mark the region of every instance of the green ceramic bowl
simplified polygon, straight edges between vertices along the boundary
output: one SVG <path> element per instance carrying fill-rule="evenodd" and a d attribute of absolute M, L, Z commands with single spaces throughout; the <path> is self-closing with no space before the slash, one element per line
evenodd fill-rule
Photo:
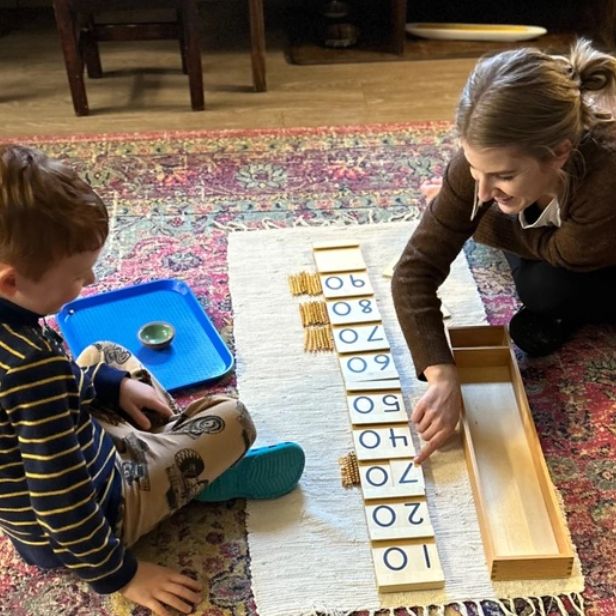
<path fill-rule="evenodd" d="M 171 324 L 163 321 L 155 321 L 144 324 L 139 330 L 137 336 L 141 343 L 145 346 L 152 349 L 163 349 L 170 345 L 175 335 L 175 329 Z"/>

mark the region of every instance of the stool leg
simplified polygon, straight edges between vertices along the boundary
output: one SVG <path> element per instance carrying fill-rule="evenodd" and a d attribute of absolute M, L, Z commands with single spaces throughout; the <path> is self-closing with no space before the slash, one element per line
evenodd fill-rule
<path fill-rule="evenodd" d="M 185 51 L 184 57 L 186 68 L 188 73 L 191 103 L 192 109 L 196 111 L 204 109 L 204 99 L 200 41 L 199 32 L 198 13 L 196 5 L 196 0 L 180 0 L 179 5 L 180 7 L 181 19 L 180 27 L 182 31 L 180 38 L 184 43 L 183 47 Z"/>
<path fill-rule="evenodd" d="M 89 15 L 86 20 L 85 25 L 81 28 L 80 39 L 82 55 L 85 62 L 88 77 L 95 79 L 102 78 L 103 74 L 100 58 L 98 43 L 94 31 L 94 20 L 93 16 Z"/>
<path fill-rule="evenodd" d="M 177 21 L 180 25 L 178 29 L 178 39 L 181 57 L 181 61 L 182 71 L 184 74 L 188 74 L 188 71 L 186 63 L 186 47 L 184 39 L 183 21 L 179 9 L 176 13 L 176 17 Z"/>
<path fill-rule="evenodd" d="M 251 57 L 254 87 L 257 92 L 263 92 L 267 90 L 266 78 L 265 55 L 265 37 L 264 14 L 263 0 L 249 0 L 249 12 L 251 47 Z"/>
<path fill-rule="evenodd" d="M 60 41 L 64 56 L 66 69 L 75 113 L 79 116 L 88 115 L 89 110 L 83 75 L 83 60 L 80 53 L 74 12 L 70 9 L 68 0 L 54 0 L 53 4 Z"/>
<path fill-rule="evenodd" d="M 391 47 L 391 52 L 403 56 L 406 37 L 405 25 L 406 27 L 407 9 L 407 0 L 393 0 L 391 4 L 391 22 L 392 26 Z"/>

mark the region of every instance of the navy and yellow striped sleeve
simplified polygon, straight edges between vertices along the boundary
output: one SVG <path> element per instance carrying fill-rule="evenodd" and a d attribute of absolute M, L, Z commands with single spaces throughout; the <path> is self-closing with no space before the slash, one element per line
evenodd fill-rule
<path fill-rule="evenodd" d="M 119 408 L 119 397 L 121 381 L 125 378 L 130 378 L 130 373 L 126 371 L 120 370 L 103 362 L 80 369 L 94 385 L 95 393 L 96 398 L 111 408 Z"/>
<path fill-rule="evenodd" d="M 108 500 L 118 473 L 115 463 L 116 450 L 109 437 L 81 406 L 81 397 L 89 392 L 81 392 L 68 358 L 50 352 L 36 353 L 32 359 L 27 358 L 4 374 L 0 395 L 0 401 L 16 437 L 25 475 L 28 494 L 3 494 L 1 516 L 9 525 L 32 515 L 46 534 L 52 551 L 65 566 L 102 593 L 114 592 L 127 584 L 136 572 L 136 561 L 115 535 L 100 506 Z"/>

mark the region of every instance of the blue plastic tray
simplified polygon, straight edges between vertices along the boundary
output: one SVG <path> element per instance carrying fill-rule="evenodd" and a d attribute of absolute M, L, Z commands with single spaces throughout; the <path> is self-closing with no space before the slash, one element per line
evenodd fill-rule
<path fill-rule="evenodd" d="M 165 279 L 132 286 L 75 300 L 65 305 L 57 316 L 58 324 L 69 347 L 75 356 L 90 344 L 99 341 L 113 341 L 129 349 L 158 379 L 167 390 L 171 391 L 190 386 L 214 381 L 227 373 L 233 368 L 234 360 L 229 350 L 187 284 L 177 279 Z M 143 324 L 157 320 L 165 320 L 175 326 L 176 334 L 170 346 L 161 350 L 155 350 L 144 347 L 137 338 L 137 332 Z"/>

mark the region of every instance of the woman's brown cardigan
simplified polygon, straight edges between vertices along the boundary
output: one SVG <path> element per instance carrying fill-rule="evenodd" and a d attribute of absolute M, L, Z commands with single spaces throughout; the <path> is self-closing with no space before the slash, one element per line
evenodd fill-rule
<path fill-rule="evenodd" d="M 483 204 L 472 221 L 475 184 L 462 151 L 458 151 L 447 167 L 440 192 L 429 205 L 396 266 L 392 282 L 393 298 L 398 318 L 412 356 L 417 374 L 421 376 L 428 365 L 454 363 L 444 331 L 437 290 L 449 273 L 451 263 L 471 236 L 478 242 L 531 259 L 547 261 L 551 265 L 581 272 L 616 266 L 616 146 L 612 143 L 603 143 L 587 137 L 579 147 L 573 158 L 577 163 L 576 178 L 565 202 L 560 204 L 561 226 L 522 229 L 516 217 L 503 214 L 494 203 Z"/>

